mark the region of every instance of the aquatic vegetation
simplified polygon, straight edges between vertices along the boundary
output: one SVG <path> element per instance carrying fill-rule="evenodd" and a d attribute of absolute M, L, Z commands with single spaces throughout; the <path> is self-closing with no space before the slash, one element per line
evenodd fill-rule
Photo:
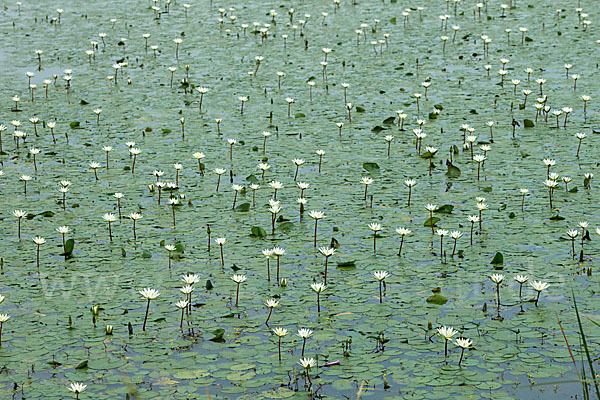
<path fill-rule="evenodd" d="M 400 1 L 350 0 L 187 4 L 169 0 L 111 3 L 102 8 L 76 0 L 57 8 L 40 3 L 8 3 L 2 7 L 2 97 L 0 101 L 0 228 L 4 234 L 0 257 L 0 351 L 2 392 L 15 398 L 235 398 L 246 399 L 309 398 L 595 398 L 598 392 L 597 244 L 600 231 L 596 159 L 599 129 L 596 9 L 590 1 Z"/>

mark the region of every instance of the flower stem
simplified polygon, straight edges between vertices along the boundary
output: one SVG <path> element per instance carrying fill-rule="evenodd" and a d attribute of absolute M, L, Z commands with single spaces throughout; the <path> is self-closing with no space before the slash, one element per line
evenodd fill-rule
<path fill-rule="evenodd" d="M 320 313 L 320 295 L 321 294 L 317 293 L 317 297 L 318 309 L 318 313 Z"/>
<path fill-rule="evenodd" d="M 279 273 L 280 267 L 279 269 L 280 265 L 280 258 L 278 255 L 277 260 L 277 267 L 276 278 L 279 285 L 280 282 Z"/>
<path fill-rule="evenodd" d="M 278 348 L 279 362 L 281 362 L 281 337 L 279 337 L 278 344 Z"/>
<path fill-rule="evenodd" d="M 373 248 L 375 254 L 376 252 L 376 240 L 377 234 L 378 233 L 374 232 L 373 239 Z"/>
<path fill-rule="evenodd" d="M 271 259 L 267 258 L 267 270 L 268 280 L 270 283 L 270 260 Z"/>
<path fill-rule="evenodd" d="M 143 331 L 145 331 L 146 324 L 149 311 L 150 301 L 152 300 L 148 299 L 146 312 L 145 315 L 143 326 Z"/>
<path fill-rule="evenodd" d="M 500 294 L 499 290 L 500 284 L 497 284 L 497 306 L 498 316 L 500 313 L 500 303 L 501 305 L 500 298 Z"/>
<path fill-rule="evenodd" d="M 460 368 L 463 359 L 464 353 L 464 349 L 465 351 L 464 347 L 462 350 L 460 359 L 458 365 Z"/>
<path fill-rule="evenodd" d="M 268 327 L 268 323 L 272 313 L 273 309 L 274 308 L 269 308 L 269 313 L 265 323 Z"/>
<path fill-rule="evenodd" d="M 446 339 L 445 342 L 445 349 L 444 356 L 446 360 L 447 357 L 447 353 L 448 343 L 448 339 Z"/>

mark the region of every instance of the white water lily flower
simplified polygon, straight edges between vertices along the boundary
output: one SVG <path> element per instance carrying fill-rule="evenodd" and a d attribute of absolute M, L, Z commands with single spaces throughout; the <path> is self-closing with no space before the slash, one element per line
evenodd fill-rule
<path fill-rule="evenodd" d="M 85 391 L 87 387 L 87 385 L 80 383 L 75 382 L 70 384 L 69 390 L 74 393 L 79 394 Z"/>
<path fill-rule="evenodd" d="M 272 329 L 272 331 L 275 335 L 279 337 L 283 337 L 287 335 L 288 334 L 288 330 L 286 328 L 276 327 Z"/>
<path fill-rule="evenodd" d="M 452 337 L 458 333 L 458 331 L 452 327 L 449 327 L 443 326 L 439 328 L 437 328 L 437 330 L 438 334 L 448 340 L 452 339 Z"/>
<path fill-rule="evenodd" d="M 541 292 L 545 290 L 549 287 L 549 283 L 544 282 L 540 281 L 535 281 L 530 282 L 531 287 L 536 291 L 539 292 Z"/>
<path fill-rule="evenodd" d="M 385 271 L 375 271 L 372 273 L 376 280 L 381 281 L 385 280 L 386 278 L 390 276 L 389 272 Z"/>
<path fill-rule="evenodd" d="M 321 293 L 326 290 L 327 286 L 323 283 L 313 283 L 311 284 L 311 288 L 314 292 L 318 293 Z"/>
<path fill-rule="evenodd" d="M 245 275 L 234 274 L 231 278 L 232 280 L 238 284 L 240 284 L 246 281 L 247 279 Z"/>
<path fill-rule="evenodd" d="M 473 343 L 471 339 L 465 338 L 457 338 L 454 343 L 455 343 L 455 345 L 464 349 L 468 349 L 472 344 Z"/>
<path fill-rule="evenodd" d="M 316 363 L 315 359 L 311 358 L 301 358 L 299 361 L 299 363 L 303 368 L 308 369 L 309 369 L 315 366 L 316 364 Z"/>

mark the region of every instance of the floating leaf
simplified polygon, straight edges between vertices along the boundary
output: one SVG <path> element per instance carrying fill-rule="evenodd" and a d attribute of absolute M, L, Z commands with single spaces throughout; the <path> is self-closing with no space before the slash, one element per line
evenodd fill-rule
<path fill-rule="evenodd" d="M 431 218 L 430 216 L 424 223 L 424 226 L 427 227 L 435 227 L 437 223 L 438 222 L 442 219 L 435 217 Z"/>
<path fill-rule="evenodd" d="M 387 118 L 383 121 L 384 126 L 385 125 L 393 125 L 395 123 L 396 117 L 392 116 Z"/>
<path fill-rule="evenodd" d="M 198 370 L 191 369 L 184 369 L 173 374 L 173 377 L 177 379 L 186 380 L 197 379 L 206 377 L 211 375 L 208 371 L 209 370 L 197 369 Z"/>
<path fill-rule="evenodd" d="M 337 262 L 337 268 L 344 269 L 352 269 L 356 268 L 356 261 L 354 260 L 350 261 L 340 262 Z"/>
<path fill-rule="evenodd" d="M 504 259 L 502 253 L 498 252 L 497 252 L 493 258 L 491 262 L 492 265 L 504 264 Z"/>
<path fill-rule="evenodd" d="M 451 214 L 454 208 L 454 206 L 449 204 L 447 204 L 439 207 L 434 211 L 435 213 L 450 214 Z"/>
<path fill-rule="evenodd" d="M 279 225 L 277 229 L 287 233 L 288 232 L 294 228 L 294 224 L 295 223 L 287 221 L 289 222 L 284 222 L 280 224 Z"/>
<path fill-rule="evenodd" d="M 83 369 L 88 368 L 88 360 L 85 360 L 81 362 L 74 368 L 79 369 Z"/>
<path fill-rule="evenodd" d="M 293 115 L 295 116 L 293 117 L 298 118 L 304 118 L 307 116 L 303 113 L 300 112 Z"/>
<path fill-rule="evenodd" d="M 75 129 L 80 128 L 80 122 L 78 121 L 73 121 L 69 124 L 71 129 Z"/>
<path fill-rule="evenodd" d="M 75 242 L 74 239 L 68 239 L 65 243 L 65 251 L 64 255 L 68 258 L 71 256 L 74 249 Z"/>
<path fill-rule="evenodd" d="M 446 162 L 447 168 L 446 176 L 448 176 L 450 178 L 456 178 L 460 177 L 461 173 L 461 170 L 457 167 L 453 165 L 450 161 L 448 161 Z"/>
<path fill-rule="evenodd" d="M 443 305 L 447 303 L 447 298 L 439 294 L 435 294 L 430 296 L 426 299 L 426 301 L 427 303 L 439 305 Z"/>
<path fill-rule="evenodd" d="M 263 228 L 255 226 L 254 225 L 251 229 L 251 236 L 262 238 L 266 237 L 266 232 Z"/>
<path fill-rule="evenodd" d="M 258 180 L 254 174 L 252 174 L 247 177 L 244 179 L 248 182 L 252 184 L 257 184 L 261 181 Z"/>
<path fill-rule="evenodd" d="M 372 173 L 377 172 L 380 168 L 378 164 L 374 162 L 366 162 L 362 165 L 364 169 L 370 173 Z"/>
<path fill-rule="evenodd" d="M 176 242 L 175 245 L 175 253 L 184 253 L 185 248 L 185 244 L 181 242 Z"/>
<path fill-rule="evenodd" d="M 248 212 L 250 209 L 250 203 L 243 203 L 239 205 L 235 208 L 235 211 L 242 212 Z"/>
<path fill-rule="evenodd" d="M 371 130 L 371 132 L 376 133 L 378 133 L 386 129 L 378 125 L 374 127 Z"/>
<path fill-rule="evenodd" d="M 275 390 L 262 392 L 261 394 L 264 398 L 271 399 L 284 399 L 294 397 L 297 393 L 290 389 L 286 387 L 280 387 Z M 300 391 L 298 394 L 300 395 Z"/>
<path fill-rule="evenodd" d="M 524 127 L 527 128 L 531 128 L 535 127 L 535 125 L 533 121 L 529 119 L 524 119 Z"/>
<path fill-rule="evenodd" d="M 225 332 L 225 330 L 221 328 L 217 328 L 217 329 L 211 332 L 214 336 L 210 339 L 209 338 L 210 341 L 222 343 L 225 342 L 224 336 Z"/>
<path fill-rule="evenodd" d="M 237 364 L 230 367 L 231 370 L 236 371 L 242 371 L 254 369 L 256 368 L 256 364 L 245 364 L 241 363 L 243 364 Z"/>
<path fill-rule="evenodd" d="M 257 374 L 253 371 L 237 371 L 226 375 L 226 378 L 231 381 L 245 381 L 254 378 Z"/>
<path fill-rule="evenodd" d="M 356 112 L 361 113 L 365 112 L 365 109 L 361 106 L 356 106 Z"/>

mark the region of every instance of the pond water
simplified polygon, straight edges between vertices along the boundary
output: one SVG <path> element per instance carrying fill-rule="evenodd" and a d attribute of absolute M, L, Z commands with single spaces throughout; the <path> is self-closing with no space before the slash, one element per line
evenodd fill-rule
<path fill-rule="evenodd" d="M 0 313 L 11 316 L 1 327 L 0 398 L 76 398 L 68 387 L 73 381 L 88 385 L 78 398 L 203 399 L 408 398 L 584 398 L 582 379 L 591 399 L 599 394 L 592 375 L 600 372 L 597 255 L 599 118 L 598 13 L 591 0 L 514 0 L 477 2 L 342 0 L 338 3 L 318 0 L 222 2 L 140 1 L 93 3 L 75 0 L 63 4 L 43 1 L 4 4 L 0 12 L 0 121 L 3 125 L 0 186 L 0 266 Z M 447 357 L 437 327 L 452 326 L 473 343 L 464 352 L 450 340 Z M 180 310 L 184 274 L 198 275 L 187 311 Z M 300 361 L 304 341 L 295 334 L 302 327 L 314 331 L 305 346 L 305 356 L 315 360 L 307 378 Z M 270 282 L 263 249 L 283 248 L 278 273 L 288 284 L 277 284 L 277 257 L 270 257 Z M 318 297 L 310 285 L 325 281 L 325 259 L 318 247 L 336 248 L 327 261 L 327 287 Z M 270 182 L 281 181 L 274 223 L 269 203 L 275 194 Z M 161 295 L 149 302 L 138 291 L 154 287 Z M 388 271 L 381 297 L 374 271 Z M 273 328 L 287 328 L 280 352 Z M 500 309 L 492 274 L 504 274 L 499 290 Z M 550 283 L 537 298 L 532 281 Z M 315 236 L 315 223 L 309 211 L 323 211 Z M 409 229 L 399 257 L 400 227 Z M 516 275 L 528 275 L 520 297 Z M 268 322 L 267 298 L 278 301 Z M 556 181 L 551 209 L 547 181 Z M 37 263 L 36 235 L 44 238 Z M 231 278 L 235 273 L 248 278 L 238 286 Z M 409 204 L 406 180 L 415 179 Z M 372 222 L 382 226 L 374 242 Z M 104 214 L 116 215 L 109 229 Z M 166 183 L 159 200 L 157 181 Z M 567 234 L 569 229 L 578 231 L 573 243 Z M 26 140 L 14 136 L 15 130 L 27 133 Z M 302 216 L 297 198 L 306 198 Z M 461 231 L 455 247 L 451 231 Z M 263 175 L 258 163 L 270 164 Z M 134 225 L 130 213 L 142 215 Z M 478 168 L 477 155 L 487 156 Z M 68 225 L 65 236 L 56 229 Z"/>

